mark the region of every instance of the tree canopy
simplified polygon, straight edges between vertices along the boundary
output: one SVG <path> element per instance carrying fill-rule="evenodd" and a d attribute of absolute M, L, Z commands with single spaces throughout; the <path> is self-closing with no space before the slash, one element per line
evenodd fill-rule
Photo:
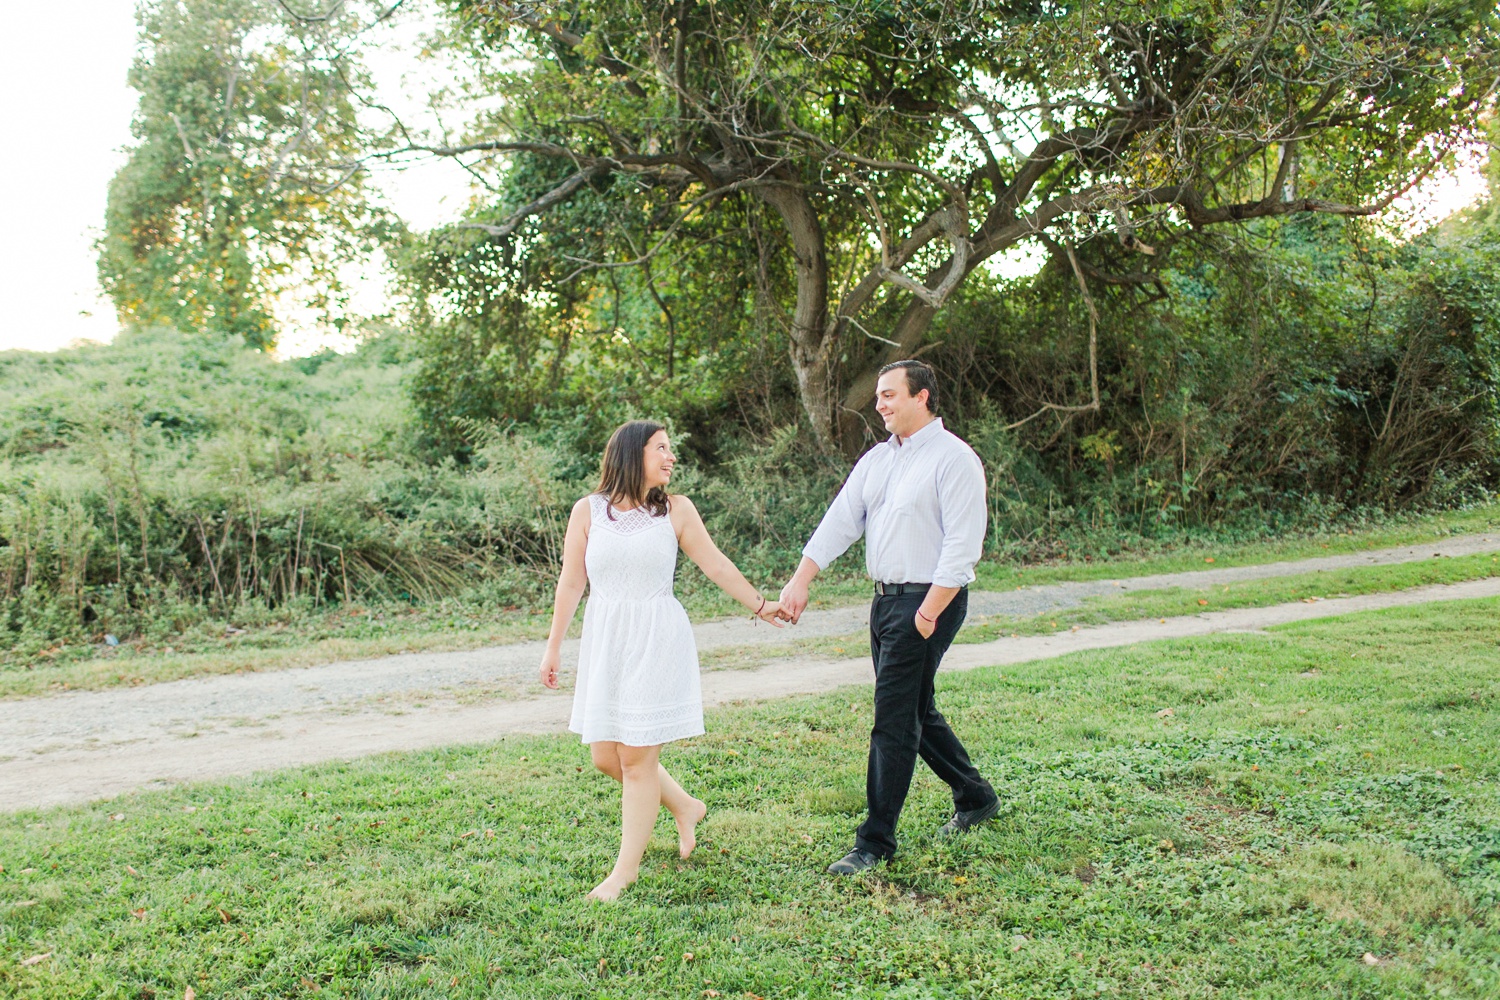
<path fill-rule="evenodd" d="M 921 353 L 933 319 L 977 268 L 1021 243 L 1034 242 L 1068 263 L 1086 299 L 1091 286 L 1154 283 L 1160 247 L 1204 227 L 1294 213 L 1371 216 L 1439 165 L 1455 144 L 1475 138 L 1480 115 L 1493 106 L 1500 66 L 1495 6 L 1479 0 L 1434 2 L 1148 0 L 1127 4 L 893 0 L 525 3 L 450 0 L 449 7 L 473 51 L 508 56 L 486 83 L 504 102 L 459 141 L 402 144 L 378 154 L 455 156 L 492 181 L 494 193 L 465 224 L 480 245 L 508 248 L 492 258 L 523 262 L 545 247 L 551 288 L 612 280 L 623 269 L 678 268 L 703 246 L 735 245 L 739 263 L 720 278 L 749 274 L 783 329 L 803 411 L 822 449 L 856 446 L 875 371 L 885 361 Z M 1106 234 L 1116 248 L 1086 265 L 1072 248 Z M 608 207 L 580 232 L 577 210 L 583 204 Z M 1048 402 L 1051 409 L 1096 408 L 1093 398 Z"/>
<path fill-rule="evenodd" d="M 1366 219 L 1442 165 L 1455 146 L 1480 139 L 1500 81 L 1500 13 L 1482 0 L 1146 0 L 1125 4 L 896 0 L 597 0 L 575 3 L 442 0 L 443 26 L 425 44 L 477 69 L 442 98 L 458 127 L 422 130 L 382 105 L 360 56 L 401 1 L 154 0 L 141 6 L 142 49 L 131 79 L 142 92 L 135 149 L 112 186 L 100 273 L 127 320 L 236 332 L 258 347 L 274 340 L 276 296 L 295 284 L 337 318 L 342 264 L 366 256 L 401 228 L 369 195 L 368 167 L 434 157 L 460 162 L 477 184 L 464 220 L 401 247 L 400 274 L 422 362 L 412 390 L 430 428 L 470 419 L 528 419 L 566 394 L 572 405 L 607 408 L 609 392 L 698 401 L 710 410 L 731 398 L 775 398 L 794 407 L 824 454 L 857 451 L 869 437 L 871 386 L 880 364 L 933 350 L 935 322 L 1013 251 L 1048 254 L 1069 279 L 1054 286 L 1090 327 L 1089 347 L 1066 391 L 1030 399 L 1009 421 L 1100 412 L 1099 323 L 1110 295 L 1138 305 L 1162 299 L 1172 248 L 1211 230 L 1296 215 Z"/>
<path fill-rule="evenodd" d="M 312 290 L 308 302 L 338 320 L 339 264 L 368 254 L 393 222 L 367 199 L 358 159 L 380 138 L 359 121 L 359 102 L 370 83 L 358 60 L 358 39 L 390 6 L 339 2 L 324 10 L 306 0 L 149 0 L 139 8 L 141 46 L 128 80 L 142 94 L 133 129 L 137 142 L 110 187 L 99 265 L 102 283 L 127 322 L 238 334 L 255 347 L 269 347 L 275 338 L 274 302 L 287 289 Z"/>

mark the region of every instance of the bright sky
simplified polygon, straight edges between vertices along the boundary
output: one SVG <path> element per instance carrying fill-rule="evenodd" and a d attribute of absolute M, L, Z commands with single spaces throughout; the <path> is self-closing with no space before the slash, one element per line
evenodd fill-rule
<path fill-rule="evenodd" d="M 56 350 L 80 339 L 110 341 L 119 330 L 113 307 L 99 294 L 93 245 L 102 224 L 108 181 L 123 162 L 136 95 L 125 83 L 137 40 L 131 0 L 79 0 L 68 7 L 66 51 L 36 41 L 58 35 L 58 7 L 41 3 L 7 4 L 5 30 L 0 33 L 0 92 L 11 96 L 0 107 L 0 133 L 12 139 L 0 164 L 0 212 L 7 234 L 0 266 L 0 349 Z M 452 163 L 437 163 L 376 177 L 395 209 L 417 228 L 426 229 L 458 216 L 469 194 L 466 176 Z M 417 70 L 403 82 L 401 67 L 415 65 L 413 47 L 426 5 L 416 3 L 394 40 L 382 47 L 375 69 L 398 100 L 424 93 L 431 70 Z M 1474 200 L 1485 187 L 1472 163 L 1455 175 L 1435 179 L 1422 187 L 1412 210 L 1433 221 Z M 289 356 L 315 352 L 327 339 L 306 318 L 290 313 L 279 351 Z M 358 300 L 377 312 L 385 293 L 378 276 L 371 277 Z"/>
<path fill-rule="evenodd" d="M 68 8 L 66 53 L 36 40 L 56 37 L 59 27 L 57 7 L 44 3 L 7 4 L 0 40 L 0 92 L 11 96 L 0 105 L 0 133 L 12 139 L 5 157 L 0 158 L 0 214 L 7 236 L 0 254 L 0 349 L 57 350 L 81 339 L 109 342 L 119 331 L 115 310 L 99 291 L 93 242 L 100 236 L 109 181 L 126 159 L 122 151 L 131 141 L 129 126 L 138 95 L 126 85 L 126 75 L 135 52 L 137 28 L 132 0 L 78 0 Z M 423 230 L 458 216 L 468 197 L 467 175 L 452 163 L 430 163 L 400 172 L 384 171 L 376 178 L 398 213 Z M 413 50 L 427 4 L 413 4 L 414 12 L 385 39 L 375 67 L 404 116 L 421 117 L 410 97 L 427 92 L 429 69 L 405 69 L 418 66 Z M 280 347 L 285 356 L 317 351 L 326 336 L 292 310 Z M 378 312 L 385 292 L 378 278 L 362 289 L 359 302 Z"/>
<path fill-rule="evenodd" d="M 0 36 L 0 133 L 8 138 L 6 154 L 0 162 L 0 214 L 6 229 L 0 264 L 0 348 L 55 350 L 78 338 L 111 340 L 118 329 L 113 307 L 99 297 L 92 243 L 103 217 L 107 182 L 124 159 L 117 150 L 127 143 L 135 96 L 124 81 L 135 47 L 134 5 L 126 0 L 85 0 L 70 7 L 64 19 L 55 5 L 39 3 L 6 4 L 5 28 Z"/>

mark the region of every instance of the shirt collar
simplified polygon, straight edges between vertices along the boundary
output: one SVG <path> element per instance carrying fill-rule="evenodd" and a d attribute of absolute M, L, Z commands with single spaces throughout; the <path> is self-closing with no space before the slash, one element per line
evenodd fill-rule
<path fill-rule="evenodd" d="M 894 449 L 903 449 L 909 447 L 919 448 L 926 443 L 938 438 L 943 429 L 943 421 L 941 417 L 936 417 L 919 430 L 908 436 L 903 440 L 892 434 L 887 440 L 887 444 Z"/>

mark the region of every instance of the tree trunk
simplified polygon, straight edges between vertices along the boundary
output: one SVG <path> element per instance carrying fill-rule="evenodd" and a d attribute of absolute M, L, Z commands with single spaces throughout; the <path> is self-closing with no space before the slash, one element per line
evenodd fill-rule
<path fill-rule="evenodd" d="M 756 190 L 758 196 L 778 212 L 786 226 L 795 258 L 796 298 L 790 330 L 790 356 L 797 379 L 802 405 L 809 420 L 817 447 L 826 455 L 837 454 L 835 368 L 838 333 L 827 326 L 828 296 L 827 259 L 823 232 L 816 212 L 801 188 L 788 184 L 761 187 Z"/>

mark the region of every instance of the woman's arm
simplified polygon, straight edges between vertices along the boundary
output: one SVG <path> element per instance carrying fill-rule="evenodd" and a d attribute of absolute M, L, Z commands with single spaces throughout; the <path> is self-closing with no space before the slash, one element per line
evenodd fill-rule
<path fill-rule="evenodd" d="M 696 508 L 685 495 L 671 496 L 671 516 L 681 549 L 709 578 L 729 595 L 759 617 L 781 627 L 783 623 L 774 618 L 780 606 L 778 602 L 767 600 L 743 575 L 731 560 L 720 551 L 712 540 Z"/>
<path fill-rule="evenodd" d="M 555 591 L 553 617 L 545 651 L 539 669 L 540 681 L 548 688 L 557 688 L 560 665 L 560 647 L 585 591 L 587 578 L 584 560 L 589 526 L 591 522 L 589 499 L 585 496 L 574 505 L 565 534 L 562 568 Z"/>

